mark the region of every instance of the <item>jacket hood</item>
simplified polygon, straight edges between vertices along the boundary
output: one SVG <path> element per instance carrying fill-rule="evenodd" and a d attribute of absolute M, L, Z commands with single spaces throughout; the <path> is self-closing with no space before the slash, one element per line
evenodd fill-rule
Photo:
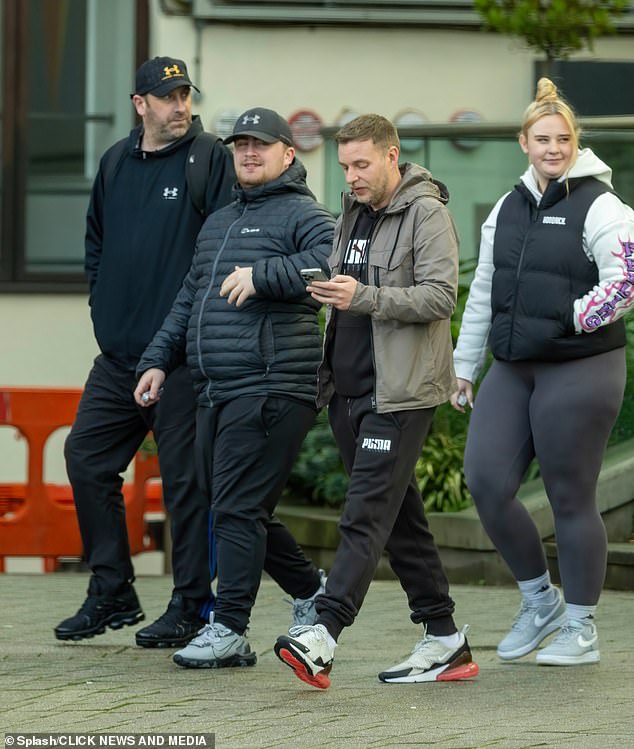
<path fill-rule="evenodd" d="M 240 201 L 249 202 L 270 196 L 277 193 L 294 192 L 305 195 L 315 199 L 314 195 L 308 187 L 306 183 L 307 172 L 301 161 L 296 157 L 288 169 L 275 179 L 261 185 L 246 189 L 237 183 L 233 189 Z"/>
<path fill-rule="evenodd" d="M 611 180 L 612 172 L 611 168 L 595 155 L 592 150 L 588 148 L 579 150 L 577 158 L 575 162 L 566 173 L 557 180 L 559 182 L 564 182 L 568 179 L 572 179 L 586 177 L 593 177 L 603 183 L 611 189 L 614 189 Z M 520 179 L 538 200 L 541 194 L 533 167 L 530 165 Z"/>
<path fill-rule="evenodd" d="M 188 144 L 195 139 L 197 135 L 204 131 L 199 115 L 192 116 L 192 124 L 187 132 L 180 138 L 174 141 L 163 148 L 156 151 L 143 151 L 140 144 L 143 131 L 142 123 L 131 131 L 128 138 L 128 147 L 132 155 L 137 158 L 155 157 L 159 158 L 170 154 L 181 147 L 184 143 Z"/>
<path fill-rule="evenodd" d="M 416 164 L 405 162 L 399 166 L 401 174 L 401 180 L 394 193 L 386 209 L 386 213 L 401 211 L 415 200 L 421 197 L 429 197 L 434 198 L 446 205 L 449 201 L 449 191 L 445 184 L 433 178 L 431 173 L 426 169 Z M 353 204 L 359 203 L 353 193 L 345 193 L 342 198 L 347 209 L 353 208 Z"/>

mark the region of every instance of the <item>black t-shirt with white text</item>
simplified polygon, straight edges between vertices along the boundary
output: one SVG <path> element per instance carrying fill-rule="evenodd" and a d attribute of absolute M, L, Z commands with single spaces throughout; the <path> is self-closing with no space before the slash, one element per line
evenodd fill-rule
<path fill-rule="evenodd" d="M 328 356 L 332 371 L 335 389 L 338 394 L 345 397 L 360 397 L 374 391 L 374 367 L 372 353 L 371 320 L 369 315 L 352 314 L 348 311 L 336 310 L 334 319 L 335 333 L 328 350 Z M 385 210 L 374 211 L 368 206 L 363 206 L 358 217 L 344 253 L 341 272 L 354 278 L 364 284 L 368 284 L 368 252 L 375 225 Z"/>

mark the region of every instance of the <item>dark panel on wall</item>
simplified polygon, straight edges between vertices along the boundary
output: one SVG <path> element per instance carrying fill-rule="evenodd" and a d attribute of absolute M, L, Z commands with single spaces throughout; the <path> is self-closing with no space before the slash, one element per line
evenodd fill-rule
<path fill-rule="evenodd" d="M 557 85 L 580 117 L 594 116 L 634 115 L 634 62 L 586 61 L 556 61 L 551 68 L 551 78 Z M 535 66 L 535 82 L 543 73 L 543 64 L 540 60 Z"/>

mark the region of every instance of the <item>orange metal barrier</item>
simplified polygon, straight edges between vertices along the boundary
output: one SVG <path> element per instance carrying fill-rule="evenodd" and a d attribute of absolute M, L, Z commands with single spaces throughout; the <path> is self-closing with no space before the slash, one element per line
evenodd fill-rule
<path fill-rule="evenodd" d="M 82 391 L 78 389 L 44 388 L 14 388 L 0 387 L 0 424 L 14 427 L 27 442 L 27 484 L 0 483 L 0 572 L 4 571 L 4 556 L 39 556 L 44 558 L 44 569 L 49 572 L 57 568 L 59 556 L 82 556 L 82 544 L 70 485 L 44 483 L 43 468 L 45 445 L 51 434 L 61 427 L 72 425 Z M 135 483 L 123 485 L 129 540 L 132 554 L 152 549 L 153 544 L 147 532 L 144 515 L 147 510 L 162 510 L 160 485 L 146 485 L 147 479 L 159 475 L 157 457 L 137 453 L 135 460 Z"/>

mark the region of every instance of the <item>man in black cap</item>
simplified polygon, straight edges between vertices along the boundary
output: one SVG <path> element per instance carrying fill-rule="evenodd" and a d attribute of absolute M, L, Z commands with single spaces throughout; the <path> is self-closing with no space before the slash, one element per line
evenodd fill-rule
<path fill-rule="evenodd" d="M 192 145 L 203 130 L 198 116 L 192 116 L 191 83 L 184 61 L 160 56 L 141 64 L 131 99 L 143 123 L 104 154 L 94 185 L 87 217 L 86 269 L 90 285 L 90 304 L 95 333 L 101 351 L 89 375 L 74 424 L 65 446 L 67 469 L 73 489 L 86 560 L 92 572 L 86 600 L 77 613 L 54 628 L 58 640 L 79 640 L 141 621 L 145 617 L 132 584 L 134 577 L 126 528 L 121 476 L 150 429 L 157 442 L 165 502 L 171 525 L 174 588 L 167 610 L 155 622 L 136 632 L 136 644 L 143 647 L 177 647 L 186 644 L 208 619 L 213 600 L 209 581 L 215 565 L 207 495 L 197 487 L 194 449 L 196 408 L 190 373 L 182 363 L 172 369 L 160 403 L 147 410 L 137 407 L 132 396 L 139 357 L 168 312 L 192 260 L 196 238 L 206 216 L 230 202 L 235 175 L 230 150 L 217 139 L 210 139 L 212 150 L 202 161 L 209 165 L 202 212 L 193 205 L 185 164 L 192 159 Z M 304 555 L 287 529 L 275 518 L 268 524 L 266 570 L 293 599 L 293 623 L 313 622 L 315 594 L 323 590 L 324 575 Z"/>
<path fill-rule="evenodd" d="M 235 202 L 209 216 L 199 235 L 192 265 L 169 315 L 141 358 L 136 371 L 141 375 L 134 397 L 140 406 L 166 396 L 159 391 L 185 355 L 198 396 L 196 448 L 211 502 L 214 536 L 219 560 L 217 594 L 212 620 L 187 646 L 173 656 L 176 663 L 185 667 L 253 666 L 256 661 L 245 634 L 265 563 L 267 540 L 274 520 L 273 513 L 303 439 L 315 419 L 316 372 L 321 356 L 321 338 L 317 314 L 320 307 L 307 293 L 301 269 L 318 267 L 326 273 L 334 226 L 333 217 L 318 203 L 306 185 L 306 170 L 295 157 L 289 125 L 277 112 L 255 107 L 239 117 L 227 143 L 234 143 L 234 165 L 238 182 Z M 278 582 L 287 590 L 293 578 L 302 579 L 296 564 L 289 559 Z"/>

